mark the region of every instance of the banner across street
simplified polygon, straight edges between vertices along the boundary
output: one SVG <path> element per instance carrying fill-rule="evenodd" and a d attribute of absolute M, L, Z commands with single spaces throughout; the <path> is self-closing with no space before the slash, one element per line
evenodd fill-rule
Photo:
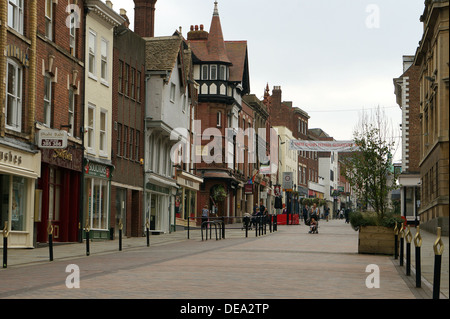
<path fill-rule="evenodd" d="M 298 140 L 290 140 L 290 145 L 289 149 L 297 151 L 323 151 L 330 152 L 328 151 L 348 152 L 357 151 L 357 145 L 352 141 L 320 141 Z"/>

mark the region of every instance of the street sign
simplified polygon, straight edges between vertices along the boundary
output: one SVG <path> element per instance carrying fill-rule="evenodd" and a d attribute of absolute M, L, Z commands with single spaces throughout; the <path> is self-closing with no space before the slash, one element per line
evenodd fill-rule
<path fill-rule="evenodd" d="M 282 175 L 283 173 L 282 179 L 283 177 L 283 186 L 282 184 L 283 190 L 288 191 L 292 191 L 293 187 L 293 172 L 283 172 Z"/>
<path fill-rule="evenodd" d="M 67 131 L 57 130 L 40 130 L 38 134 L 38 147 L 40 148 L 59 149 L 63 149 L 67 147 Z"/>

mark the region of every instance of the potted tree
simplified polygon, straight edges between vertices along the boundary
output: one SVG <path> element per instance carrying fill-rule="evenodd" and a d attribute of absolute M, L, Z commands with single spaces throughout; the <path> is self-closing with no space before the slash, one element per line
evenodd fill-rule
<path fill-rule="evenodd" d="M 360 130 L 355 131 L 354 140 L 358 148 L 355 152 L 349 154 L 342 159 L 343 167 L 343 174 L 353 188 L 357 196 L 360 207 L 359 211 L 350 214 L 350 224 L 359 234 L 358 253 L 389 254 L 394 254 L 394 228 L 396 222 L 401 222 L 400 216 L 394 215 L 390 207 L 388 197 L 391 191 L 398 188 L 396 184 L 397 175 L 392 166 L 392 153 L 394 146 L 394 142 L 388 142 L 385 135 L 386 131 L 378 112 L 375 120 L 363 121 Z"/>

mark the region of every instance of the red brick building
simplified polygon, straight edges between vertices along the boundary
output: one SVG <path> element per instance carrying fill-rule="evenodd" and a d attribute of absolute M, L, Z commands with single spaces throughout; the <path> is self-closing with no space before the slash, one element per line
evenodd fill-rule
<path fill-rule="evenodd" d="M 210 140 L 202 140 L 202 154 L 209 155 L 212 160 L 210 164 L 203 160 L 197 164 L 197 174 L 204 179 L 198 198 L 198 211 L 205 205 L 211 208 L 215 205 L 218 210 L 218 216 L 232 217 L 236 215 L 237 206 L 242 202 L 242 193 L 239 189 L 244 187 L 246 180 L 239 172 L 236 163 L 236 152 L 231 151 L 236 149 L 236 138 L 226 139 L 226 130 L 230 129 L 235 132 L 239 127 L 239 114 L 242 109 L 242 96 L 250 92 L 247 46 L 247 41 L 225 41 L 223 35 L 216 1 L 209 33 L 200 26 L 192 26 L 187 38 L 193 52 L 194 78 L 199 85 L 198 106 L 198 120 L 201 120 L 201 133 L 208 129 L 215 129 Z M 226 195 L 225 197 L 215 195 L 219 193 Z"/>
<path fill-rule="evenodd" d="M 48 237 L 49 223 L 53 225 L 53 237 L 55 241 L 67 242 L 79 240 L 79 234 L 80 186 L 82 173 L 83 139 L 81 130 L 83 109 L 84 59 L 84 19 L 83 8 L 84 0 L 71 4 L 49 0 L 42 0 L 43 5 L 37 7 L 37 37 L 36 101 L 35 126 L 36 132 L 43 130 L 62 130 L 67 132 L 68 138 L 67 149 L 42 148 L 41 178 L 37 182 L 42 198 L 41 204 L 40 219 L 36 220 L 36 242 L 46 242 Z"/>
<path fill-rule="evenodd" d="M 272 95 L 270 95 L 268 85 L 265 92 L 264 104 L 269 105 L 271 126 L 284 126 L 288 128 L 296 139 L 303 140 L 311 139 L 308 133 L 308 123 L 309 117 L 308 113 L 297 107 L 293 107 L 293 103 L 289 101 L 282 101 L 282 91 L 280 86 L 273 86 Z M 308 184 L 310 180 L 317 183 L 318 179 L 317 178 L 318 174 L 310 174 L 310 172 L 318 172 L 318 167 L 317 156 L 313 152 L 299 151 L 298 156 L 298 179 L 297 191 L 300 197 L 308 197 Z"/>

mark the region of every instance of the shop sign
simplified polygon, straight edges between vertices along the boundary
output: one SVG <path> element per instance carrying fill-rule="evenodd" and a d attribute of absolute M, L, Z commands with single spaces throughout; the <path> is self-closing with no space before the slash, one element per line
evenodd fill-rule
<path fill-rule="evenodd" d="M 244 187 L 245 194 L 252 194 L 253 192 L 253 185 L 251 184 L 245 184 Z"/>
<path fill-rule="evenodd" d="M 67 143 L 68 139 L 67 135 L 67 131 L 51 130 L 40 130 L 38 134 L 38 148 L 42 148 L 63 149 L 67 147 Z"/>
<path fill-rule="evenodd" d="M 85 173 L 88 174 L 92 176 L 106 178 L 110 178 L 110 169 L 107 165 L 96 163 L 90 162 L 85 165 Z"/>
<path fill-rule="evenodd" d="M 287 191 L 292 191 L 293 187 L 293 172 L 283 172 L 283 185 L 282 185 L 284 190 Z"/>
<path fill-rule="evenodd" d="M 0 161 L 4 161 L 3 162 L 12 164 L 19 165 L 22 163 L 22 156 L 15 154 L 14 154 L 10 151 L 8 152 L 0 151 Z"/>

